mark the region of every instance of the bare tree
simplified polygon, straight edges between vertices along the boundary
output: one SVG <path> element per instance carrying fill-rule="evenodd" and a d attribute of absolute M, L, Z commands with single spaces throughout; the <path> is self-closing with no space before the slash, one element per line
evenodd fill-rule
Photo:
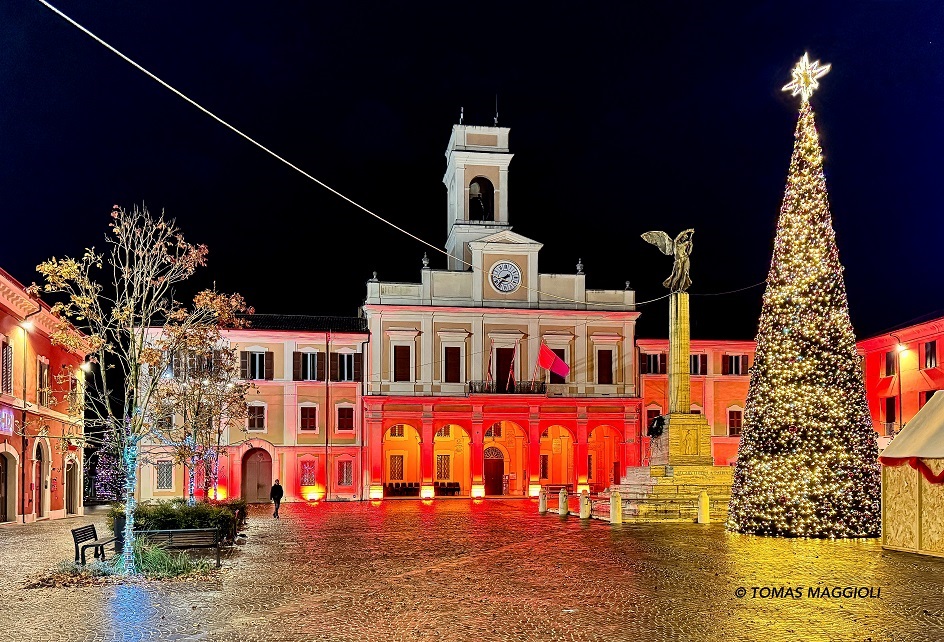
<path fill-rule="evenodd" d="M 87 333 L 86 344 L 91 350 L 91 361 L 97 364 L 92 385 L 86 385 L 87 408 L 93 416 L 85 426 L 112 433 L 121 452 L 125 471 L 124 570 L 128 573 L 135 573 L 132 550 L 139 447 L 152 427 L 147 419 L 152 413 L 160 378 L 152 374 L 166 371 L 171 352 L 158 349 L 146 341 L 147 329 L 159 326 L 168 337 L 184 328 L 235 322 L 238 310 L 245 307 L 241 297 L 205 292 L 197 296 L 190 310 L 174 299 L 173 289 L 206 263 L 207 246 L 189 244 L 173 221 L 136 207 L 129 212 L 115 205 L 104 253 L 89 247 L 80 258 L 51 258 L 36 267 L 46 282 L 32 289 L 62 295 L 52 309 L 64 321 L 52 334 L 52 342 L 78 349 L 76 334 L 70 331 L 70 320 Z"/>

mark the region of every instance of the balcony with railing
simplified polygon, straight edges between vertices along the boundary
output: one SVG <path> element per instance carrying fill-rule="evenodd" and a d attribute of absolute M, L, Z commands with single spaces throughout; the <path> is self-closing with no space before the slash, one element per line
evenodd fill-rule
<path fill-rule="evenodd" d="M 513 382 L 483 381 L 468 381 L 468 389 L 470 394 L 546 394 L 546 382 L 542 381 L 523 381 Z"/>

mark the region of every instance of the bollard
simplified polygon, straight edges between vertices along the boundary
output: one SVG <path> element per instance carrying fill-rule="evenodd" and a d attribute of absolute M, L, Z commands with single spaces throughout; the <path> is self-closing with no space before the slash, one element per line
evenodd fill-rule
<path fill-rule="evenodd" d="M 610 524 L 621 524 L 623 515 L 621 496 L 618 491 L 612 491 L 610 497 Z"/>
<path fill-rule="evenodd" d="M 702 524 L 710 524 L 710 501 L 707 492 L 704 490 L 699 493 L 698 500 L 697 523 Z"/>
<path fill-rule="evenodd" d="M 587 490 L 581 491 L 579 506 L 580 504 L 580 519 L 589 519 L 591 516 L 591 504 L 589 495 Z"/>
<path fill-rule="evenodd" d="M 568 496 L 566 488 L 562 488 L 559 493 L 559 511 L 558 511 L 561 516 L 567 516 L 569 511 L 568 508 Z"/>
<path fill-rule="evenodd" d="M 542 487 L 539 493 L 539 500 L 538 511 L 540 515 L 546 514 L 547 510 L 547 494 L 546 489 Z"/>

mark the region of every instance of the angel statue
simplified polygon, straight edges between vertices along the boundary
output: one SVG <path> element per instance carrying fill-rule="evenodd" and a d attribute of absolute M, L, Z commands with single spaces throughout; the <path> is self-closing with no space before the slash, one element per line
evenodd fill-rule
<path fill-rule="evenodd" d="M 691 284 L 689 273 L 689 256 L 692 250 L 692 238 L 694 233 L 694 229 L 686 229 L 677 236 L 674 241 L 664 231 L 650 231 L 641 235 L 645 241 L 654 245 L 666 255 L 674 255 L 674 263 L 671 275 L 662 284 L 673 292 L 685 292 Z"/>

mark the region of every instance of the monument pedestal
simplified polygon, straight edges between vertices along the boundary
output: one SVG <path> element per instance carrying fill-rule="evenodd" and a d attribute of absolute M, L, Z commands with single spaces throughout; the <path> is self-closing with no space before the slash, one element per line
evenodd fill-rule
<path fill-rule="evenodd" d="M 733 468 L 728 466 L 714 466 L 711 451 L 711 431 L 705 416 L 700 414 L 671 413 L 667 418 L 667 424 L 662 435 L 651 439 L 651 453 L 650 466 L 630 467 L 621 484 L 613 488 L 621 493 L 624 519 L 644 521 L 693 521 L 697 519 L 700 492 L 705 491 L 709 499 L 709 512 L 712 520 L 726 521 L 728 504 L 733 480 Z"/>

